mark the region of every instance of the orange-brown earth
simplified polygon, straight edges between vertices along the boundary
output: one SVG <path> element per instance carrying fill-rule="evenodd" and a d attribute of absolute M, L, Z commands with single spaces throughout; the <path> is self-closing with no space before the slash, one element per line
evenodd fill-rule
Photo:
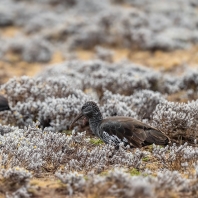
<path fill-rule="evenodd" d="M 198 46 L 193 46 L 188 49 L 169 51 L 168 52 L 159 50 L 153 52 L 149 51 L 137 50 L 133 50 L 126 48 L 124 49 L 108 47 L 107 48 L 113 51 L 113 61 L 118 62 L 122 60 L 127 59 L 134 63 L 135 63 L 156 69 L 157 70 L 168 72 L 174 72 L 179 73 L 183 70 L 183 66 L 187 65 L 191 67 L 198 67 Z M 20 76 L 24 75 L 33 76 L 47 66 L 53 64 L 62 62 L 67 59 L 63 57 L 63 52 L 58 51 L 53 54 L 51 61 L 47 63 L 28 63 L 23 61 L 20 56 L 11 52 L 6 53 L 1 61 L 0 59 L 0 83 L 4 83 L 10 78 L 16 76 Z M 77 49 L 72 53 L 76 54 L 76 57 L 81 60 L 88 60 L 93 59 L 95 54 L 94 50 Z M 20 32 L 19 28 L 14 27 L 10 26 L 12 27 L 8 27 L 0 29 L 0 34 L 2 38 L 8 38 L 13 37 Z"/>
<path fill-rule="evenodd" d="M 185 65 L 195 68 L 198 66 L 198 46 L 194 46 L 189 49 L 181 50 L 176 50 L 171 52 L 157 51 L 154 52 L 137 50 L 135 51 L 128 49 L 110 49 L 114 51 L 113 58 L 113 62 L 118 62 L 122 60 L 127 59 L 134 63 L 142 65 L 162 71 L 167 72 L 175 72 L 177 75 L 183 71 Z M 62 52 L 58 51 L 53 54 L 51 61 L 47 63 L 30 63 L 22 61 L 19 56 L 10 52 L 5 55 L 6 60 L 0 60 L 0 82 L 5 83 L 9 78 L 21 76 L 23 75 L 34 76 L 47 66 L 53 64 L 62 62 L 66 60 L 63 56 Z M 76 54 L 78 59 L 83 60 L 89 60 L 94 57 L 94 53 L 95 52 L 81 49 L 77 49 L 74 53 Z"/>

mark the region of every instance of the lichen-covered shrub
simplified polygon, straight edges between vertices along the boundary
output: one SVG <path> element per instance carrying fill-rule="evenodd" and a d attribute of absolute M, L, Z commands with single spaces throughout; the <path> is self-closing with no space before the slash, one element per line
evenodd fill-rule
<path fill-rule="evenodd" d="M 15 127 L 7 125 L 1 125 L 0 123 L 0 135 L 4 135 L 4 134 L 12 132 L 18 128 L 16 127 Z"/>
<path fill-rule="evenodd" d="M 5 195 L 6 193 L 6 197 L 22 197 L 27 198 L 31 197 L 31 195 L 28 191 L 28 189 L 30 186 L 29 182 L 32 177 L 32 174 L 26 170 L 22 169 L 24 168 L 14 167 L 16 168 L 10 168 L 6 170 L 7 169 L 2 169 L 0 175 L 0 181 L 1 193 L 2 191 Z"/>
<path fill-rule="evenodd" d="M 25 31 L 30 34 L 30 33 L 32 34 L 43 30 L 44 29 L 49 29 L 50 26 L 55 26 L 57 24 L 62 23 L 60 22 L 64 23 L 64 18 L 61 18 L 57 16 L 57 13 L 53 13 L 48 11 L 49 12 L 42 12 L 35 15 L 30 18 L 29 23 L 25 24 Z"/>
<path fill-rule="evenodd" d="M 156 177 L 148 176 L 132 176 L 125 170 L 120 168 L 116 168 L 110 171 L 105 175 L 101 176 L 92 174 L 89 174 L 86 182 L 82 175 L 74 172 L 64 173 L 57 172 L 56 175 L 64 184 L 67 184 L 65 188 L 65 193 L 69 193 L 70 195 L 75 193 L 84 192 L 89 195 L 98 195 L 98 197 L 112 196 L 117 197 L 127 197 L 125 198 L 132 197 L 156 197 L 161 196 L 166 194 L 166 196 L 171 197 L 171 192 L 175 193 L 176 192 L 185 192 L 190 193 L 190 180 L 184 178 L 176 171 L 171 171 L 167 170 L 159 171 Z"/>
<path fill-rule="evenodd" d="M 3 179 L 5 182 L 10 184 L 10 186 L 14 185 L 18 185 L 20 186 L 22 185 L 27 186 L 27 185 L 29 181 L 32 176 L 31 173 L 25 170 L 18 167 L 14 167 L 16 168 L 5 170 L 6 169 L 1 170 L 1 174 L 3 178 Z"/>
<path fill-rule="evenodd" d="M 12 13 L 7 13 L 4 7 L 1 7 L 0 12 L 0 26 L 4 27 L 2 26 L 8 26 L 13 24 L 14 17 Z"/>
<path fill-rule="evenodd" d="M 180 140 L 189 141 L 193 143 L 195 138 L 197 138 L 197 108 L 197 101 L 198 100 L 186 103 L 178 103 L 165 101 L 157 105 L 157 106 L 153 114 L 153 124 L 160 129 L 165 132 L 172 138 L 179 141 Z"/>
<path fill-rule="evenodd" d="M 147 178 L 139 177 L 131 177 L 130 174 L 126 173 L 125 170 L 118 168 L 114 169 L 116 170 L 110 171 L 108 172 L 106 176 L 99 176 L 92 174 L 89 175 L 87 180 L 85 183 L 85 180 L 82 175 L 78 174 L 75 172 L 64 173 L 62 174 L 58 172 L 57 171 L 56 176 L 64 183 L 68 185 L 66 187 L 69 192 L 70 195 L 74 193 L 85 192 L 88 194 L 98 194 L 100 198 L 101 197 L 107 196 L 109 195 L 117 197 L 144 197 L 144 196 L 148 197 L 152 197 L 154 194 L 153 190 L 154 185 L 150 184 L 148 179 Z"/>
<path fill-rule="evenodd" d="M 104 90 L 108 90 L 114 93 L 118 93 L 126 95 L 130 95 L 136 90 L 145 89 L 149 89 L 156 90 L 157 83 L 160 78 L 159 73 L 146 68 L 147 67 L 142 67 L 132 64 L 127 63 L 113 64 L 98 60 L 91 61 L 69 61 L 62 64 L 57 65 L 56 67 L 51 67 L 39 75 L 43 78 L 47 78 L 50 76 L 57 76 L 55 77 L 62 76 L 71 76 L 76 78 L 81 81 L 84 90 L 92 88 L 91 89 L 97 92 L 98 96 L 102 98 Z"/>
<path fill-rule="evenodd" d="M 121 63 L 117 65 L 97 60 L 91 61 L 69 61 L 47 69 L 35 78 L 23 77 L 16 79 L 12 79 L 2 86 L 1 90 L 7 95 L 9 104 L 11 111 L 0 112 L 1 122 L 5 124 L 14 124 L 23 127 L 40 120 L 41 127 L 49 127 L 54 131 L 61 131 L 67 129 L 71 121 L 79 112 L 82 106 L 86 101 L 91 100 L 98 101 L 101 111 L 104 117 L 113 116 L 130 116 L 146 122 L 153 125 L 168 134 L 171 138 L 176 139 L 180 137 L 186 141 L 191 141 L 196 134 L 197 119 L 196 112 L 196 101 L 192 101 L 186 104 L 175 103 L 168 102 L 166 98 L 168 94 L 186 90 L 186 99 L 196 99 L 196 94 L 190 85 L 190 78 L 194 82 L 196 82 L 195 76 L 188 73 L 175 79 L 171 83 L 162 74 L 143 67 L 139 67 L 135 65 Z M 185 88 L 181 82 L 186 82 L 185 79 L 189 79 Z M 162 86 L 162 80 L 164 83 Z M 193 85 L 196 87 L 196 83 Z"/>
<path fill-rule="evenodd" d="M 166 190 L 170 190 L 178 192 L 180 191 L 181 192 L 189 191 L 189 189 L 190 183 L 188 179 L 183 178 L 179 172 L 177 171 L 172 171 L 165 169 L 164 170 L 160 172 L 160 171 L 158 172 L 156 180 L 157 180 L 156 185 L 157 190 L 160 191 L 161 189 Z"/>
<path fill-rule="evenodd" d="M 180 88 L 181 82 L 181 78 L 183 77 L 179 77 L 175 76 L 174 78 L 170 75 L 163 75 L 163 76 L 160 81 L 158 87 L 160 92 L 164 93 L 169 94 L 175 93 L 181 90 Z"/>
<path fill-rule="evenodd" d="M 27 42 L 24 47 L 22 54 L 22 58 L 27 62 L 46 62 L 50 61 L 50 60 L 52 56 L 52 47 L 49 42 L 39 38 L 35 38 Z"/>
<path fill-rule="evenodd" d="M 183 77 L 181 81 L 180 88 L 186 90 L 191 89 L 196 92 L 197 91 L 198 81 L 198 71 L 196 70 L 187 70 L 185 75 Z"/>
<path fill-rule="evenodd" d="M 96 58 L 100 59 L 104 61 L 111 62 L 113 62 L 113 51 L 103 48 L 98 46 L 99 47 L 95 47 L 96 54 Z"/>
<path fill-rule="evenodd" d="M 108 100 L 101 109 L 101 110 L 103 113 L 104 117 L 115 116 L 124 116 L 133 117 L 137 117 L 137 115 L 133 110 L 129 108 L 129 106 L 125 105 L 127 104 L 123 102 L 118 100 L 114 101 L 115 100 L 108 99 Z"/>
<path fill-rule="evenodd" d="M 57 170 L 61 165 L 65 165 L 65 170 L 70 171 L 81 171 L 86 172 L 94 169 L 97 173 L 101 172 L 107 168 L 111 165 L 117 166 L 134 167 L 138 168 L 141 164 L 141 158 L 147 155 L 147 153 L 138 149 L 133 152 L 128 152 L 121 144 L 119 150 L 115 150 L 115 149 L 112 145 L 95 146 L 91 143 L 89 138 L 86 138 L 85 133 L 77 133 L 73 132 L 71 136 L 68 136 L 64 134 L 51 132 L 52 131 L 40 130 L 37 125 L 23 129 L 15 129 L 14 131 L 0 136 L 0 154 L 2 157 L 0 160 L 1 166 L 8 167 L 21 166 L 29 170 L 33 170 L 35 172 L 52 170 L 53 171 Z"/>
<path fill-rule="evenodd" d="M 165 102 L 165 97 L 161 94 L 159 92 L 155 92 L 148 90 L 142 90 L 134 93 L 132 97 L 132 102 L 131 104 L 132 108 L 137 114 L 141 119 L 151 119 L 152 116 L 154 111 L 155 111 L 157 105 L 163 102 Z"/>
<path fill-rule="evenodd" d="M 186 91 L 193 90 L 196 98 L 196 93 L 197 81 L 196 76 L 197 70 L 187 70 L 180 76 L 174 76 L 174 77 L 170 74 L 163 74 L 163 72 L 158 72 L 154 70 L 145 67 L 132 64 L 128 62 L 112 63 L 105 62 L 100 60 L 84 61 L 78 61 L 68 61 L 49 68 L 42 72 L 39 76 L 43 78 L 55 77 L 64 77 L 69 78 L 69 80 L 73 82 L 73 79 L 76 78 L 77 84 L 81 84 L 83 90 L 90 89 L 93 91 L 97 92 L 98 96 L 101 98 L 106 90 L 108 90 L 115 94 L 119 93 L 120 94 L 129 96 L 135 92 L 139 90 L 146 89 L 150 90 L 164 94 L 172 94 L 177 93 L 181 91 Z M 189 99 L 192 100 L 192 99 L 189 95 Z M 86 77 L 89 76 L 89 78 Z"/>
<path fill-rule="evenodd" d="M 5 42 L 4 49 L 1 50 L 5 53 L 4 54 L 7 52 L 10 52 L 16 55 L 21 59 L 24 61 L 29 62 L 48 62 L 51 60 L 53 52 L 53 46 L 48 41 L 44 39 L 40 36 L 36 36 L 31 38 L 32 39 L 22 38 L 18 36 L 15 38 L 3 41 Z"/>
<path fill-rule="evenodd" d="M 61 174 L 60 172 L 56 172 L 56 177 L 58 177 L 61 181 L 62 182 L 67 185 L 66 187 L 69 195 L 73 195 L 75 191 L 76 192 L 80 192 L 83 191 L 86 183 L 86 181 L 83 175 L 78 173 L 79 172 L 71 172 L 67 174 Z"/>
<path fill-rule="evenodd" d="M 181 76 L 173 76 L 169 74 L 163 75 L 163 76 L 160 83 L 159 81 L 158 89 L 160 92 L 168 94 L 176 93 L 183 90 L 188 91 L 193 91 L 193 94 L 191 95 L 195 95 L 197 99 L 197 87 L 198 83 L 197 76 L 197 70 L 195 69 L 190 69 L 186 67 L 186 68 Z M 193 96 L 192 98 L 194 99 Z M 190 97 L 189 99 L 191 99 Z"/>
<path fill-rule="evenodd" d="M 170 170 L 187 170 L 188 168 L 192 168 L 197 161 L 197 152 L 198 152 L 197 148 L 193 148 L 192 146 L 188 146 L 188 145 L 186 142 L 185 144 L 178 146 L 176 146 L 176 144 L 171 145 L 173 146 L 166 146 L 165 148 L 161 148 L 158 146 L 154 146 L 153 153 L 153 154 L 156 158 L 160 160 L 164 168 L 168 168 Z"/>
<path fill-rule="evenodd" d="M 39 120 L 42 127 L 53 127 L 53 130 L 58 131 L 68 128 L 72 118 L 78 114 L 80 110 L 83 102 L 84 103 L 91 98 L 84 94 L 81 90 L 77 89 L 78 85 L 76 87 L 63 78 L 58 80 L 50 78 L 46 80 L 40 79 L 42 78 L 35 79 L 27 77 L 22 77 L 19 79 L 12 79 L 6 84 L 1 87 L 5 92 L 8 97 L 9 104 L 11 108 L 11 111 L 0 112 L 1 117 L 3 123 L 12 124 L 17 123 L 19 127 L 27 126 Z"/>
<path fill-rule="evenodd" d="M 154 92 L 150 90 L 139 90 L 141 91 L 136 91 L 133 95 L 129 96 L 126 96 L 118 94 L 113 94 L 109 91 L 105 91 L 102 100 L 103 104 L 102 111 L 102 113 L 103 111 L 105 116 L 127 116 L 137 118 L 141 120 L 146 119 L 151 119 L 154 111 L 156 107 L 159 103 L 164 102 L 166 101 L 164 96 L 158 92 Z"/>
<path fill-rule="evenodd" d="M 2 89 L 8 97 L 9 105 L 13 106 L 17 104 L 17 102 L 25 103 L 31 101 L 43 101 L 47 98 L 65 98 L 71 95 L 83 97 L 85 94 L 83 93 L 79 90 L 77 89 L 81 89 L 80 83 L 78 83 L 74 84 L 67 79 L 63 78 L 56 78 L 58 79 L 52 78 L 45 79 L 43 78 L 33 78 L 25 76 L 23 76 L 19 78 L 14 78 L 10 79 L 7 83 L 1 86 Z"/>

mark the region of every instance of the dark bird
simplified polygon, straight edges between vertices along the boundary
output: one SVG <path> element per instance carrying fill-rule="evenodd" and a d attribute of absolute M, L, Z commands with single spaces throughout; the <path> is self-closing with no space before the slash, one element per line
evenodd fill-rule
<path fill-rule="evenodd" d="M 74 123 L 82 117 L 84 117 L 89 120 L 89 125 L 92 132 L 101 139 L 107 144 L 114 144 L 115 146 L 119 146 L 119 144 L 123 142 L 125 146 L 130 145 L 131 148 L 137 147 L 139 148 L 143 146 L 154 144 L 159 145 L 167 145 L 170 141 L 169 137 L 159 130 L 135 119 L 128 117 L 110 117 L 103 119 L 102 115 L 96 103 L 91 101 L 85 103 L 82 107 L 81 112 L 73 121 L 70 126 L 70 129 Z"/>
<path fill-rule="evenodd" d="M 0 111 L 10 110 L 10 109 L 7 98 L 6 98 L 2 95 L 0 95 Z"/>

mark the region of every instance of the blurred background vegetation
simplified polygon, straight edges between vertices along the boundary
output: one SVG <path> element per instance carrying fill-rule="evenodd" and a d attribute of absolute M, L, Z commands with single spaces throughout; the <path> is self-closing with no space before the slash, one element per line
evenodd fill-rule
<path fill-rule="evenodd" d="M 166 72 L 174 72 L 179 75 L 182 72 L 184 67 L 196 67 L 198 60 L 198 2 L 195 0 L 176 0 L 172 1 L 168 0 L 164 1 L 152 0 L 102 0 L 98 1 L 88 0 L 1 0 L 0 7 L 0 84 L 5 83 L 10 77 L 25 75 L 33 76 L 49 65 L 62 62 L 66 60 L 77 59 L 83 60 L 100 59 L 112 62 L 118 62 L 122 60 L 126 60 L 159 70 Z"/>

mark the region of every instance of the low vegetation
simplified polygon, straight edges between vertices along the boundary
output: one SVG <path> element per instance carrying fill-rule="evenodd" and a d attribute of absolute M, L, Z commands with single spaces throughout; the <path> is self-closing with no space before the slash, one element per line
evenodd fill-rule
<path fill-rule="evenodd" d="M 197 14 L 198 4 L 196 0 L 176 0 L 167 2 L 155 0 L 102 0 L 98 1 L 90 0 L 28 0 L 7 0 L 2 2 L 0 13 L 0 91 L 8 100 L 10 110 L 0 112 L 0 197 L 15 198 L 46 197 L 101 198 L 105 197 L 110 198 L 175 198 L 198 197 L 198 149 L 197 145 L 198 133 L 198 77 L 197 63 L 198 25 Z M 80 111 L 83 104 L 89 100 L 95 101 L 98 105 L 104 118 L 111 116 L 127 116 L 132 117 L 159 129 L 170 137 L 171 143 L 165 147 L 153 145 L 142 148 L 131 149 L 120 144 L 118 149 L 106 144 L 92 134 L 90 130 L 86 119 L 79 120 L 71 131 L 69 127 L 71 122 Z M 37 75 L 33 77 L 26 76 L 22 74 Z M 16 79 L 12 76 L 21 76 Z"/>

